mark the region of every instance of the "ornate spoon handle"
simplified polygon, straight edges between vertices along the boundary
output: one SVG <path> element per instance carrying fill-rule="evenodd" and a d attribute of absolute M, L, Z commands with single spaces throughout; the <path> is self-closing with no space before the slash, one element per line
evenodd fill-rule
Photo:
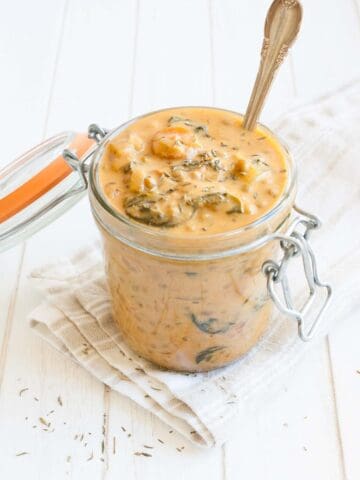
<path fill-rule="evenodd" d="M 298 0 L 274 0 L 268 12 L 265 24 L 263 44 L 261 54 L 261 60 L 256 80 L 244 119 L 244 128 L 248 130 L 252 130 L 256 124 L 263 107 L 264 103 L 277 70 L 282 63 L 288 51 L 295 39 L 299 31 L 302 18 L 302 6 Z"/>

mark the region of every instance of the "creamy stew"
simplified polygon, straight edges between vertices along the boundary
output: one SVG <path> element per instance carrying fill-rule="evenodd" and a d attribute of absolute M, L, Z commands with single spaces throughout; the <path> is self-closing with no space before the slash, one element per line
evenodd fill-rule
<path fill-rule="evenodd" d="M 169 234 L 182 235 L 196 235 L 223 232 L 249 224 L 269 211 L 283 193 L 287 179 L 287 173 L 284 153 L 274 138 L 260 128 L 252 132 L 242 129 L 242 117 L 234 113 L 215 109 L 195 108 L 182 108 L 162 111 L 141 118 L 127 128 L 108 144 L 100 168 L 100 181 L 105 196 L 115 210 L 138 222 L 160 228 L 169 228 Z"/>
<path fill-rule="evenodd" d="M 268 212 L 279 200 L 285 189 L 288 177 L 286 155 L 276 140 L 260 128 L 253 132 L 243 132 L 242 118 L 236 114 L 213 109 L 182 108 L 163 111 L 141 118 L 121 132 L 107 147 L 101 161 L 99 173 L 104 195 L 115 210 L 132 220 L 159 230 L 174 242 L 182 238 L 203 237 L 204 246 L 208 240 L 205 236 L 212 233 L 221 233 L 247 225 Z M 261 270 L 263 262 L 275 255 L 275 244 L 270 244 L 244 254 L 210 261 L 174 260 L 142 252 L 115 238 L 100 226 L 103 235 L 107 274 L 115 318 L 125 339 L 135 352 L 163 367 L 183 371 L 207 371 L 227 364 L 243 355 L 256 343 L 266 330 L 272 306 L 267 294 L 266 280 Z M 290 202 L 275 216 L 254 233 L 254 238 L 285 227 L 291 206 Z"/>

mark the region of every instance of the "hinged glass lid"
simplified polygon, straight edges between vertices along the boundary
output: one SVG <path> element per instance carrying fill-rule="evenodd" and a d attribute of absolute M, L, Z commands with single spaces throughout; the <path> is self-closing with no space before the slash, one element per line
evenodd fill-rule
<path fill-rule="evenodd" d="M 76 165 L 64 159 L 63 152 L 66 148 L 75 153 L 79 159 L 89 153 L 89 149 L 94 145 L 94 141 L 89 139 L 86 135 L 72 132 L 64 132 L 53 137 L 38 145 L 4 168 L 0 170 L 0 251 L 4 250 L 24 239 L 48 224 L 75 204 L 86 190 L 87 185 L 82 176 L 78 174 Z"/>

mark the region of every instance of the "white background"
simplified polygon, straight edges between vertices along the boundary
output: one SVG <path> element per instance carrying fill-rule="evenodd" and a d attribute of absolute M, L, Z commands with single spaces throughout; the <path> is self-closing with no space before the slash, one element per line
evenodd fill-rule
<path fill-rule="evenodd" d="M 296 480 L 358 480 L 360 476 L 360 331 L 358 317 L 339 319 L 340 325 L 321 346 L 313 351 L 299 368 L 291 384 L 285 385 L 276 401 L 266 405 L 225 446 L 210 450 L 201 450 L 189 444 L 155 418 L 131 402 L 111 392 L 76 365 L 53 350 L 31 332 L 26 323 L 26 316 L 40 301 L 39 295 L 28 286 L 26 276 L 32 268 L 81 245 L 94 231 L 86 198 L 73 210 L 22 245 L 0 255 L 0 479 L 117 479 Z M 157 108 L 179 105 L 214 105 L 244 111 L 257 68 L 265 13 L 270 0 L 8 0 L 0 0 L 0 92 L 1 164 L 6 163 L 44 138 L 65 129 L 84 131 L 89 123 L 96 121 L 103 126 L 114 127 L 134 115 Z M 271 119 L 296 103 L 324 93 L 352 79 L 360 73 L 360 0 L 303 0 L 305 15 L 300 38 L 277 79 L 263 117 L 271 125 Z M 55 432 L 45 432 L 39 418 L 48 414 Z M 154 446 L 151 457 L 133 456 L 134 451 L 144 450 L 143 444 Z M 105 416 L 105 461 L 100 461 L 104 412 Z M 116 437 L 116 454 L 112 451 L 113 437 Z M 59 394 L 62 399 L 63 407 L 56 402 Z M 15 456 L 25 450 L 29 455 Z M 29 389 L 19 396 L 21 388 Z"/>

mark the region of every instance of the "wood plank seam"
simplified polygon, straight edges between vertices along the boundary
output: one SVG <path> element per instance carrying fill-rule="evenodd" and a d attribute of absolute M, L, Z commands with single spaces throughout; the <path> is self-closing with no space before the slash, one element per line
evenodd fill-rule
<path fill-rule="evenodd" d="M 132 116 L 134 108 L 135 82 L 136 74 L 136 64 L 138 56 L 137 54 L 138 50 L 139 32 L 140 6 L 140 0 L 136 0 L 135 11 L 134 25 L 133 48 L 132 68 L 131 77 L 128 111 L 129 119 Z M 103 404 L 104 414 L 106 415 L 105 432 L 104 438 L 105 446 L 105 452 L 109 451 L 109 437 L 108 433 L 109 429 L 109 417 L 111 409 L 111 392 L 109 388 L 104 384 L 104 399 Z M 102 480 L 106 480 L 109 464 L 108 465 L 109 459 L 108 454 L 106 452 L 105 462 L 104 468 L 102 474 Z M 135 458 L 134 460 L 134 470 L 135 468 Z"/>
<path fill-rule="evenodd" d="M 359 28 L 360 26 L 360 0 L 353 0 L 353 5 L 357 15 L 357 17 L 359 21 Z"/>
<path fill-rule="evenodd" d="M 103 429 L 102 433 L 104 445 L 104 450 L 103 454 L 104 458 L 104 464 L 101 479 L 104 480 L 106 479 L 108 468 L 109 470 L 109 426 L 110 404 L 111 399 L 110 392 L 110 388 L 104 384 L 103 405 L 103 411 L 104 409 L 103 418 Z"/>
<path fill-rule="evenodd" d="M 17 267 L 17 270 L 14 289 L 11 295 L 5 326 L 3 339 L 0 351 L 0 395 L 4 374 L 7 356 L 9 340 L 11 335 L 13 323 L 14 313 L 17 299 L 20 280 L 21 276 L 25 253 L 25 249 L 26 245 L 25 244 L 21 246 L 20 258 L 19 263 Z"/>
<path fill-rule="evenodd" d="M 210 52 L 211 74 L 211 80 L 212 100 L 212 104 L 215 105 L 215 87 L 216 83 L 215 78 L 215 59 L 214 36 L 214 17 L 213 4 L 213 0 L 208 0 L 209 25 L 210 45 Z"/>
<path fill-rule="evenodd" d="M 331 387 L 332 399 L 335 415 L 335 426 L 338 442 L 339 452 L 339 456 L 341 467 L 343 480 L 347 479 L 346 467 L 344 451 L 342 438 L 341 431 L 340 421 L 339 417 L 337 401 L 336 388 L 333 367 L 332 361 L 331 350 L 329 341 L 329 337 L 327 335 L 326 340 L 326 348 L 328 359 L 328 364 L 329 378 Z"/>
<path fill-rule="evenodd" d="M 62 19 L 59 31 L 59 39 L 55 54 L 54 65 L 52 76 L 50 84 L 49 94 L 47 107 L 45 115 L 44 125 L 43 132 L 43 138 L 45 138 L 47 131 L 51 109 L 51 105 L 53 97 L 59 61 L 62 47 L 65 30 L 67 16 L 69 5 L 70 0 L 65 0 L 62 15 Z"/>
<path fill-rule="evenodd" d="M 131 82 L 130 87 L 129 104 L 128 111 L 129 117 L 131 117 L 134 109 L 134 100 L 135 88 L 136 68 L 136 64 L 138 56 L 137 54 L 138 50 L 139 29 L 140 9 L 140 0 L 136 0 L 135 13 L 135 23 L 133 43 L 133 58 L 132 63 Z"/>

